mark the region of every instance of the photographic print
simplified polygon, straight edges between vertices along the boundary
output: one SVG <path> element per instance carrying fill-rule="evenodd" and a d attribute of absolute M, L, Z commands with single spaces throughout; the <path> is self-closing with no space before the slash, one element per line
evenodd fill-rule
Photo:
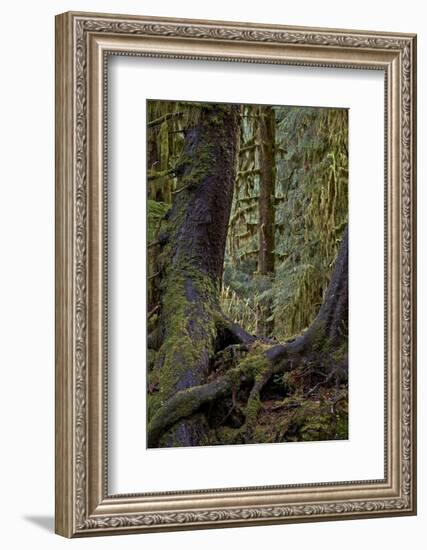
<path fill-rule="evenodd" d="M 147 100 L 147 108 L 147 390 L 147 445 L 152 448 L 339 440 L 348 439 L 348 109 L 334 108 Z"/>

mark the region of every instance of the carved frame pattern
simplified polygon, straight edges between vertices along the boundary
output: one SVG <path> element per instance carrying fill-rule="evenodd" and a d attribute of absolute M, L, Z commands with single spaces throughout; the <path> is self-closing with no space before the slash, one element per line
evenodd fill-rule
<path fill-rule="evenodd" d="M 69 13 L 57 17 L 57 330 L 57 363 L 56 404 L 57 448 L 56 531 L 66 537 L 126 532 L 239 525 L 406 514 L 415 514 L 415 204 L 415 37 L 411 35 L 291 28 L 232 23 L 89 14 Z M 214 40 L 218 54 L 214 56 L 167 53 L 171 57 L 231 59 L 222 53 L 222 43 L 263 44 L 299 46 L 293 59 L 244 58 L 240 61 L 286 63 L 304 65 L 378 68 L 377 61 L 355 62 L 358 51 L 390 54 L 382 65 L 388 79 L 393 79 L 392 93 L 397 94 L 400 141 L 392 146 L 399 152 L 397 181 L 393 183 L 400 197 L 399 226 L 394 229 L 399 240 L 392 243 L 398 250 L 400 281 L 399 357 L 398 422 L 398 473 L 391 496 L 370 496 L 363 492 L 363 498 L 313 499 L 280 505 L 224 505 L 216 507 L 208 502 L 194 509 L 180 509 L 175 503 L 172 509 L 141 511 L 135 504 L 135 495 L 117 497 L 126 512 L 108 506 L 115 503 L 115 497 L 106 495 L 105 478 L 96 496 L 91 486 L 91 477 L 96 469 L 98 476 L 105 476 L 106 456 L 101 460 L 90 459 L 89 443 L 91 422 L 89 412 L 88 402 L 90 391 L 88 373 L 88 320 L 91 296 L 88 290 L 88 244 L 90 239 L 88 173 L 91 141 L 88 129 L 91 114 L 89 108 L 90 38 L 104 35 L 117 39 L 119 46 L 113 53 L 117 55 L 136 55 L 124 44 L 120 46 L 120 38 L 184 39 L 197 44 Z M 328 49 L 345 56 L 336 62 L 316 53 Z M 319 57 L 308 60 L 300 54 L 305 49 Z M 336 486 L 341 489 L 343 484 L 321 484 L 314 487 Z M 141 55 L 163 55 L 160 51 Z M 392 73 L 393 62 L 399 69 Z M 201 490 L 197 495 L 198 500 L 204 496 Z M 390 106 L 385 116 L 393 114 Z M 375 481 L 364 482 L 367 487 Z M 96 462 L 95 470 L 89 463 Z"/>

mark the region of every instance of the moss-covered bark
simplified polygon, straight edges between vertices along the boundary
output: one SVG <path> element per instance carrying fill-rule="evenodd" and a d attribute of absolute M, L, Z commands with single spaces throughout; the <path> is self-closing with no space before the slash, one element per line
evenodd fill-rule
<path fill-rule="evenodd" d="M 275 261 L 275 226 L 274 211 L 275 189 L 275 114 L 273 108 L 268 106 L 262 106 L 259 108 L 258 137 L 259 142 L 260 168 L 260 194 L 258 203 L 259 215 L 259 247 L 258 270 L 261 275 L 270 275 L 274 273 Z"/>
<path fill-rule="evenodd" d="M 228 221 L 231 206 L 234 178 L 235 152 L 238 123 L 237 106 L 212 104 L 201 107 L 186 132 L 184 151 L 176 170 L 177 188 L 172 207 L 168 214 L 162 242 L 162 250 L 158 259 L 161 303 L 158 325 L 159 343 L 156 363 L 149 382 L 156 384 L 157 390 L 149 398 L 149 418 L 178 392 L 199 385 L 207 380 L 210 362 L 214 354 L 218 335 L 218 327 L 223 322 L 218 302 Z M 203 429 L 186 420 L 182 420 L 167 433 L 163 433 L 163 445 L 197 445 L 203 437 Z"/>
<path fill-rule="evenodd" d="M 275 162 L 275 116 L 274 109 L 270 106 L 260 106 L 258 114 L 258 129 L 260 176 L 260 188 L 258 205 L 259 215 L 258 233 L 259 241 L 258 271 L 261 276 L 272 277 L 275 269 L 275 212 L 274 208 L 276 175 Z M 272 313 L 272 299 L 264 300 L 262 313 L 259 320 L 258 333 L 265 336 L 269 336 L 273 333 L 274 325 Z"/>

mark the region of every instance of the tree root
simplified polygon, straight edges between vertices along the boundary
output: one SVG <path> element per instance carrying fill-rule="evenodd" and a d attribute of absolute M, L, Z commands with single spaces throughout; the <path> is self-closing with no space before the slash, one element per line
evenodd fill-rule
<path fill-rule="evenodd" d="M 330 371 L 327 375 L 323 373 L 317 373 L 322 375 L 325 378 L 319 382 L 306 393 L 305 398 L 308 398 L 317 391 L 320 387 L 328 385 L 334 379 L 337 387 L 344 377 L 343 374 L 343 365 L 335 365 Z"/>
<path fill-rule="evenodd" d="M 306 345 L 299 341 L 295 346 L 295 341 L 280 346 L 280 354 L 273 355 L 276 360 L 272 360 L 271 348 L 267 349 L 257 341 L 251 348 L 246 357 L 242 359 L 236 367 L 231 368 L 210 382 L 179 391 L 162 405 L 154 415 L 148 427 L 148 447 L 156 447 L 163 433 L 179 421 L 194 414 L 203 406 L 221 398 L 236 394 L 237 389 L 244 384 L 253 384 L 244 412 L 246 418 L 243 430 L 246 443 L 252 438 L 258 414 L 262 406 L 260 395 L 261 391 L 273 375 L 292 371 L 301 365 L 301 351 L 306 349 Z M 324 385 L 334 378 L 339 381 L 345 379 L 345 361 L 340 364 L 331 364 L 331 370 L 325 375 L 325 380 L 310 390 L 306 397 L 314 393 L 320 385 Z"/>
<path fill-rule="evenodd" d="M 201 406 L 230 393 L 232 385 L 231 380 L 231 376 L 232 370 L 229 373 L 209 383 L 188 388 L 180 391 L 160 407 L 153 417 L 148 427 L 148 447 L 156 447 L 161 436 L 167 429 L 180 420 L 190 416 L 198 410 Z"/>
<path fill-rule="evenodd" d="M 244 431 L 245 442 L 249 442 L 253 434 L 258 414 L 262 406 L 260 395 L 261 391 L 272 375 L 272 368 L 268 368 L 257 375 L 248 399 L 245 412 L 246 419 Z"/>
<path fill-rule="evenodd" d="M 268 358 L 264 349 L 260 352 L 254 349 L 238 365 L 210 382 L 179 391 L 162 405 L 154 415 L 148 426 L 148 447 L 156 447 L 161 436 L 167 429 L 180 420 L 190 416 L 206 404 L 223 397 L 228 396 L 243 383 L 254 383 L 246 408 L 246 422 L 249 432 L 255 422 L 258 410 L 256 406 L 259 401 L 259 394 L 262 388 L 274 374 L 288 370 L 295 365 L 291 362 L 276 364 L 272 363 Z M 258 343 L 252 347 L 263 346 Z"/>
<path fill-rule="evenodd" d="M 324 300 L 314 321 L 302 335 L 282 344 L 270 340 L 258 339 L 224 316 L 218 308 L 214 299 L 207 303 L 202 293 L 198 292 L 192 278 L 188 276 L 183 281 L 185 298 L 190 306 L 182 308 L 178 334 L 172 334 L 175 343 L 181 336 L 185 341 L 175 354 L 171 354 L 166 338 L 162 345 L 169 354 L 169 368 L 179 367 L 181 379 L 169 388 L 160 388 L 160 399 L 166 399 L 153 414 L 148 426 L 148 447 L 156 447 L 165 433 L 198 412 L 203 406 L 221 398 L 239 394 L 240 389 L 245 391 L 252 385 L 244 410 L 245 420 L 242 429 L 246 442 L 251 440 L 261 406 L 260 392 L 274 375 L 289 372 L 308 365 L 308 375 L 327 376 L 319 385 L 324 385 L 334 379 L 338 387 L 341 380 L 347 380 L 347 358 L 346 331 L 341 330 L 348 325 L 348 235 L 346 230 Z M 307 398 L 320 388 L 318 384 L 310 389 Z M 245 353 L 243 359 L 234 353 L 238 348 Z M 193 320 L 181 331 L 181 324 L 185 324 L 188 316 Z M 165 317 L 175 315 L 174 310 L 163 312 Z M 160 354 L 159 369 L 165 368 Z M 316 372 L 320 364 L 322 373 Z M 215 356 L 219 361 L 215 364 Z"/>

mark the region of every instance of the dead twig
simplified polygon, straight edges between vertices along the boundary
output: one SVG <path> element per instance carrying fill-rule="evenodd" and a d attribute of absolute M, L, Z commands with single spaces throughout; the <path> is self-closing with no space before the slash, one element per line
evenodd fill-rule
<path fill-rule="evenodd" d="M 160 308 L 161 307 L 160 304 L 158 304 L 149 312 L 148 312 L 147 316 L 147 320 L 149 320 Z"/>
<path fill-rule="evenodd" d="M 173 196 L 174 195 L 177 194 L 186 189 L 190 187 L 191 185 L 191 183 L 188 184 L 180 188 L 175 190 L 176 191 L 172 191 Z"/>

